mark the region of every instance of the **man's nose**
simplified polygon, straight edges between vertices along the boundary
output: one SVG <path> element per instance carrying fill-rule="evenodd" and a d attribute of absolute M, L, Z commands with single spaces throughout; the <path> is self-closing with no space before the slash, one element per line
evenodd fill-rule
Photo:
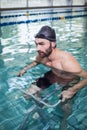
<path fill-rule="evenodd" d="M 41 50 L 41 48 L 38 44 L 37 49 L 37 51 Z"/>

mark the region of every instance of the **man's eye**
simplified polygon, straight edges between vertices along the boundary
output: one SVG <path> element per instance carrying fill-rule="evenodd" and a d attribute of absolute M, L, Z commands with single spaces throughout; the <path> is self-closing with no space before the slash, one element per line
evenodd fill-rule
<path fill-rule="evenodd" d="M 44 43 L 40 43 L 39 45 L 44 45 Z"/>

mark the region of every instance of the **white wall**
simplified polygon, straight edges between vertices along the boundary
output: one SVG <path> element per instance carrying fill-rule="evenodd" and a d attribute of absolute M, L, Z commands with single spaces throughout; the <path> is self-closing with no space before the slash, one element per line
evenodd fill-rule
<path fill-rule="evenodd" d="M 37 7 L 44 6 L 51 6 L 53 2 L 52 1 L 54 0 L 29 0 L 28 4 L 29 2 L 29 7 L 34 7 L 39 6 Z"/>
<path fill-rule="evenodd" d="M 66 5 L 66 0 L 53 0 L 53 5 L 56 6 L 61 6 L 59 5 L 63 6 Z"/>
<path fill-rule="evenodd" d="M 73 0 L 73 5 L 78 5 L 79 4 L 80 5 L 84 5 L 85 1 L 86 0 Z"/>
<path fill-rule="evenodd" d="M 73 4 L 74 5 L 84 5 L 85 2 L 87 2 L 87 0 L 0 0 L 1 8 L 13 8 L 17 7 L 18 8 L 23 7 L 27 7 L 27 2 L 29 7 L 46 6 L 51 6 L 53 4 L 55 6 L 64 6 Z"/>
<path fill-rule="evenodd" d="M 9 8 L 22 7 L 26 7 L 26 0 L 0 0 L 1 2 L 1 8 Z"/>

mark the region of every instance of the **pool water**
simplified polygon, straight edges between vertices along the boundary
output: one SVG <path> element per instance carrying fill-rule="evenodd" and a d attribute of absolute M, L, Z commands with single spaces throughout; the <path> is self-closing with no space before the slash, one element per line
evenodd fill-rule
<path fill-rule="evenodd" d="M 30 63 L 34 60 L 37 53 L 36 51 L 36 47 L 34 41 L 34 36 L 43 25 L 47 25 L 51 26 L 55 29 L 57 38 L 57 47 L 62 50 L 67 51 L 73 54 L 73 55 L 79 62 L 83 68 L 87 70 L 87 17 L 81 17 L 66 19 L 63 18 L 59 20 L 51 20 L 41 21 L 40 18 L 51 16 L 52 17 L 56 16 L 58 14 L 51 15 L 45 14 L 47 15 L 38 15 L 39 20 L 37 22 L 33 22 L 21 24 L 17 24 L 6 26 L 1 26 L 1 31 L 0 35 L 1 35 L 0 41 L 1 39 L 0 48 L 0 130 L 19 130 L 17 129 L 24 130 L 52 130 L 59 130 L 59 126 L 61 122 L 61 112 L 57 110 L 57 108 L 46 108 L 39 107 L 34 102 L 30 100 L 30 101 L 25 99 L 22 92 L 15 88 L 19 87 L 23 90 L 27 89 L 29 85 L 39 77 L 43 75 L 45 72 L 49 70 L 49 68 L 44 66 L 45 65 L 39 65 L 29 70 L 21 77 L 17 77 L 17 73 L 25 66 Z M 68 120 L 68 123 L 67 130 L 75 130 L 77 129 L 82 130 L 86 130 L 87 128 L 87 104 L 86 106 L 87 98 L 87 89 L 86 87 L 81 90 L 78 93 L 74 98 L 72 107 L 73 111 L 72 113 L 67 120 Z M 14 17 L 8 18 L 6 18 L 2 19 L 2 22 L 14 21 L 14 18 L 16 21 L 23 20 L 36 19 L 37 15 L 33 16 L 34 15 L 30 16 L 25 16 L 13 18 Z M 57 101 L 57 96 L 55 96 L 50 98 L 49 100 L 53 103 Z M 50 86 L 52 87 L 48 89 L 42 94 L 47 94 L 52 91 L 52 90 L 54 86 Z M 51 124 L 52 128 L 49 127 Z M 40 111 L 39 115 L 38 111 Z M 44 114 L 46 115 L 44 118 Z M 60 15 L 59 13 L 58 16 Z"/>

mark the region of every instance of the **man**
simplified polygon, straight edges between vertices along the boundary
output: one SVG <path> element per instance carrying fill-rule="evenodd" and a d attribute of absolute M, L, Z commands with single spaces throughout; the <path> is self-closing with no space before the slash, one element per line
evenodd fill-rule
<path fill-rule="evenodd" d="M 44 77 L 38 79 L 36 83 L 36 84 L 38 87 L 39 88 L 44 89 L 48 87 L 52 84 L 56 82 L 56 83 L 64 85 L 61 94 L 62 98 L 62 102 L 63 102 L 67 99 L 71 99 L 80 89 L 87 85 L 87 71 L 83 70 L 80 65 L 77 61 L 70 53 L 59 50 L 56 46 L 56 37 L 54 29 L 48 26 L 43 26 L 38 33 L 37 33 L 35 37 L 35 41 L 37 49 L 38 54 L 35 61 L 29 65 L 25 67 L 24 68 L 24 69 L 19 72 L 18 76 L 22 76 L 27 70 L 36 65 L 40 64 L 40 63 L 45 65 L 51 68 L 51 70 L 49 72 L 45 73 Z M 81 81 L 80 79 L 81 77 Z"/>

